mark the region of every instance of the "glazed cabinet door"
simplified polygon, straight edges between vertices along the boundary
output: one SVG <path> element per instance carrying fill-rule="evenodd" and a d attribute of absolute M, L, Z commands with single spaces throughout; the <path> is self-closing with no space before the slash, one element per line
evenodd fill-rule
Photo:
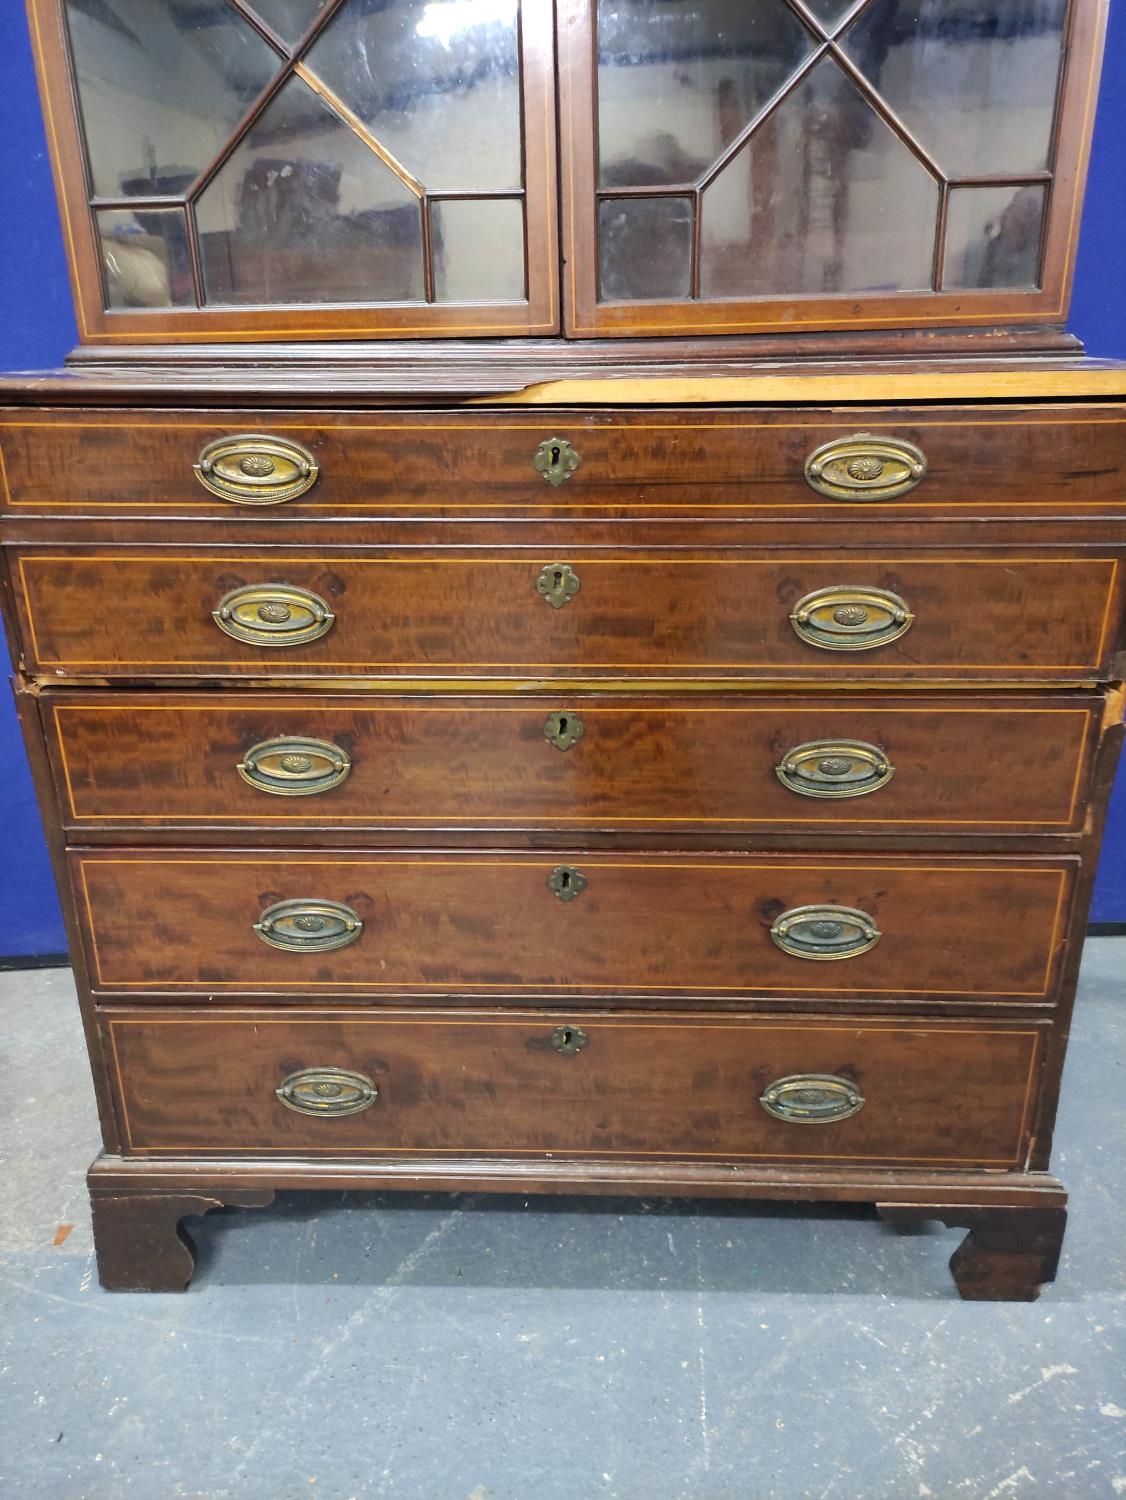
<path fill-rule="evenodd" d="M 889 327 L 902 325 L 1061 321 L 1070 277 L 1070 229 L 1085 167 L 1085 123 L 1097 72 L 1104 6 L 1097 0 L 741 0 L 560 0 L 561 137 L 563 144 L 567 331 L 575 336 Z"/>
<path fill-rule="evenodd" d="M 31 0 L 31 19 L 72 259 L 82 336 L 111 341 L 254 337 L 512 335 L 553 332 L 558 326 L 552 0 L 103 0 Z"/>

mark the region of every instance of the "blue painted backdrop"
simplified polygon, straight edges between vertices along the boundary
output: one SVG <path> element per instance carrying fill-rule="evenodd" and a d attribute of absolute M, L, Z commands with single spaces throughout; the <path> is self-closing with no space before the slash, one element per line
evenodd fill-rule
<path fill-rule="evenodd" d="M 56 367 L 76 341 L 70 296 L 22 6 L 5 2 L 0 11 L 0 180 L 6 187 L 0 198 L 0 370 Z M 1126 3 L 1114 4 L 1081 241 L 1071 325 L 1095 355 L 1126 357 L 1126 272 L 1122 249 L 1126 236 L 1126 92 L 1119 84 L 1126 61 Z M 7 693 L 0 695 L 0 833 L 5 857 L 0 858 L 0 957 L 61 952 L 64 938 L 31 783 Z M 1126 771 L 1118 777 L 1093 913 L 1094 921 L 1126 922 Z"/>

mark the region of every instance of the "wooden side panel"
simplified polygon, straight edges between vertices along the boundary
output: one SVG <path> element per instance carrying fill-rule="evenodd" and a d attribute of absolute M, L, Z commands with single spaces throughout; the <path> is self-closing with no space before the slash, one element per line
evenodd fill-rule
<path fill-rule="evenodd" d="M 561 858 L 513 854 L 427 855 L 108 851 L 72 853 L 74 876 L 86 908 L 87 936 L 95 986 L 105 991 L 350 993 L 358 996 L 512 994 L 547 999 L 559 993 L 610 998 L 635 993 L 668 993 L 693 1006 L 701 995 L 974 996 L 1041 1002 L 1050 999 L 1077 861 L 814 856 L 572 855 Z M 867 913 L 883 936 L 867 951 L 831 962 L 794 956 L 774 944 L 770 928 L 788 910 L 823 903 Z M 364 925 L 357 941 L 330 952 L 285 952 L 263 942 L 253 929 L 264 912 L 282 901 L 333 901 L 351 908 Z M 578 871 L 588 884 L 576 898 L 562 901 L 547 884 L 561 864 Z"/>
<path fill-rule="evenodd" d="M 1101 702 L 1086 696 L 897 699 L 850 695 L 614 699 L 572 694 L 526 699 L 439 696 L 428 700 L 352 695 L 257 696 L 91 692 L 72 689 L 44 693 L 42 706 L 66 826 L 76 838 L 100 828 L 269 830 L 279 836 L 323 830 L 613 829 L 627 836 L 655 828 L 678 834 L 705 829 L 782 836 L 795 829 L 865 833 L 1067 833 L 1079 830 Z M 832 800 L 800 795 L 783 784 L 775 770 L 797 746 L 814 741 L 863 742 L 882 751 L 893 768 L 890 780 L 864 795 Z M 248 784 L 236 770 L 252 747 L 284 735 L 299 735 L 340 747 L 352 767 L 343 783 L 314 795 L 279 796 Z M 544 735 L 562 722 L 575 740 L 562 750 Z"/>
<path fill-rule="evenodd" d="M 105 1018 L 116 1070 L 115 1084 L 129 1150 L 134 1153 L 397 1154 L 614 1156 L 858 1163 L 1017 1166 L 1026 1152 L 1031 1093 L 1039 1058 L 1038 1028 L 835 1019 L 790 1024 L 745 1017 L 699 1021 L 676 1016 L 484 1015 L 278 1016 L 246 1009 L 230 1016 L 201 1018 L 189 1011 L 153 1013 L 110 1012 Z M 773 1119 L 757 1101 L 777 1078 L 806 1073 L 829 1074 L 853 1082 L 866 1102 L 851 1118 L 814 1126 Z M 306 1116 L 280 1104 L 275 1092 L 292 1073 L 327 1066 L 357 1071 L 376 1086 L 377 1099 L 361 1113 L 332 1118 Z M 555 1027 L 582 1028 L 587 1044 L 574 1056 L 563 1056 L 551 1045 Z"/>
<path fill-rule="evenodd" d="M 546 545 L 534 552 L 439 553 L 417 558 L 378 553 L 294 554 L 171 550 L 70 552 L 28 550 L 15 554 L 16 584 L 28 670 L 66 677 L 402 675 L 533 676 L 737 677 L 889 682 L 958 676 L 967 680 L 1088 681 L 1107 669 L 1119 626 L 1122 570 L 1113 555 L 1032 556 L 1004 551 L 937 556 L 917 553 L 795 554 L 606 553 Z M 808 594 L 837 585 L 881 590 L 901 597 L 915 618 L 906 635 L 872 650 L 829 650 L 800 639 L 790 614 Z M 325 636 L 306 644 L 278 649 L 230 639 L 212 617 L 226 594 L 240 586 L 282 583 L 313 592 L 332 610 L 336 621 Z M 537 592 L 537 579 L 565 565 L 579 578 L 578 592 L 557 609 Z"/>

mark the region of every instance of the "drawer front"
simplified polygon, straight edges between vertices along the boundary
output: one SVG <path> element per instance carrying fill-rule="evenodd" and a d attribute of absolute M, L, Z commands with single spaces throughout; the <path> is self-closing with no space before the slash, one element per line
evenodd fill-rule
<path fill-rule="evenodd" d="M 59 690 L 40 699 L 66 825 L 75 835 L 118 829 L 243 829 L 283 835 L 296 831 L 593 830 L 750 831 L 766 836 L 787 830 L 1066 833 L 1078 829 L 1102 703 L 1087 696 L 895 699 L 838 694 L 666 700 L 594 697 L 414 699 L 335 695 L 240 698 L 232 694 L 112 694 Z"/>
<path fill-rule="evenodd" d="M 571 1013 L 444 1016 L 423 1013 L 323 1017 L 248 1010 L 213 1018 L 189 1011 L 109 1014 L 104 1021 L 126 1151 L 133 1153 L 253 1152 L 319 1154 L 641 1156 L 905 1163 L 1018 1167 L 1025 1160 L 1040 1053 L 1040 1032 L 1035 1026 L 809 1019 L 798 1024 L 752 1018 L 694 1020 L 665 1015 L 605 1017 Z M 823 1111 L 827 1118 L 798 1120 L 805 1086 L 805 1108 Z M 767 1113 L 764 1096 L 789 1117 Z M 798 1081 L 771 1093 L 780 1080 Z"/>
<path fill-rule="evenodd" d="M 1001 554 L 837 556 L 721 554 L 606 555 L 546 548 L 539 553 L 413 555 L 244 553 L 21 552 L 14 566 L 29 670 L 65 677 L 306 676 L 333 674 L 502 677 L 565 675 L 569 678 L 689 676 L 894 681 L 942 678 L 1086 681 L 1107 668 L 1120 613 L 1120 567 L 1113 557 Z"/>
<path fill-rule="evenodd" d="M 95 987 L 107 991 L 332 993 L 356 996 L 518 994 L 546 1000 L 559 993 L 610 997 L 667 993 L 688 1004 L 701 995 L 988 997 L 1030 1003 L 1050 1001 L 1076 861 L 888 857 L 571 855 L 566 858 L 514 854 L 342 855 L 105 851 L 73 853 Z"/>
<path fill-rule="evenodd" d="M 943 511 L 1040 515 L 1125 504 L 1126 418 L 1119 407 L 953 408 L 939 413 L 879 406 L 849 410 L 589 411 L 379 413 L 221 412 L 15 412 L 0 424 L 6 507 L 14 515 L 170 516 L 214 515 L 269 506 L 271 520 L 447 514 L 476 518 L 532 514 L 661 513 L 831 514 L 844 506 L 937 518 Z"/>

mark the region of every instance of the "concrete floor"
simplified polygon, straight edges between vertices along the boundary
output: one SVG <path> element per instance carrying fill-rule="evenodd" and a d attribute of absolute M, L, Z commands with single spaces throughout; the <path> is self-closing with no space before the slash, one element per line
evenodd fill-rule
<path fill-rule="evenodd" d="M 1054 1162 L 1074 1193 L 1060 1280 L 1035 1305 L 961 1304 L 944 1265 L 960 1231 L 897 1235 L 865 1209 L 482 1197 L 285 1195 L 267 1212 L 214 1214 L 199 1225 L 200 1269 L 186 1296 L 104 1295 L 97 1286 L 82 1175 L 98 1141 L 69 972 L 0 975 L 0 1113 L 5 1154 L 0 1254 L 0 1493 L 22 1500 L 97 1500 L 121 1496 L 347 1500 L 376 1495 L 418 1500 L 813 1500 L 1082 1500 L 1126 1495 L 1126 939 L 1099 939 L 1089 944 Z"/>

